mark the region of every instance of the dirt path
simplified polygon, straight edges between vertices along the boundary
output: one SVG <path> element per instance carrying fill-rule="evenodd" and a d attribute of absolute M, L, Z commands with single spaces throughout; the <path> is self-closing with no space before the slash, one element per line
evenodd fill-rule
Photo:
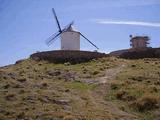
<path fill-rule="evenodd" d="M 100 83 L 104 84 L 110 80 L 116 79 L 116 75 L 123 70 L 126 66 L 126 64 L 123 64 L 115 68 L 109 69 L 106 70 L 105 75 L 104 77 L 99 78 L 99 81 L 98 79 L 99 83 Z"/>
<path fill-rule="evenodd" d="M 116 75 L 123 70 L 126 66 L 126 64 L 123 64 L 119 66 L 114 68 L 108 69 L 105 71 L 105 75 L 102 77 L 94 79 L 83 79 L 79 82 L 81 82 L 89 84 L 104 84 L 111 80 L 116 79 Z"/>
<path fill-rule="evenodd" d="M 105 113 L 105 110 L 108 114 L 108 112 L 117 120 L 137 120 L 137 117 L 136 116 L 129 113 L 125 112 L 121 110 L 115 105 L 110 101 L 106 101 L 105 99 L 106 95 L 106 93 L 109 89 L 109 81 L 116 79 L 116 75 L 120 72 L 125 69 L 126 65 L 127 64 L 123 64 L 119 66 L 118 67 L 106 70 L 105 76 L 103 77 L 98 78 L 100 79 L 94 80 L 98 83 L 98 87 L 93 91 L 91 91 L 90 96 L 91 101 L 95 104 L 95 106 L 99 108 L 100 109 L 102 109 Z"/>

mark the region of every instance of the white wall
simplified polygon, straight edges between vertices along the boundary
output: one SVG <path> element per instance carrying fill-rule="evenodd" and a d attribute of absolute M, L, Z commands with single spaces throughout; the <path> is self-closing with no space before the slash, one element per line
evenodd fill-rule
<path fill-rule="evenodd" d="M 61 34 L 61 50 L 80 50 L 80 34 L 78 32 L 68 31 Z"/>

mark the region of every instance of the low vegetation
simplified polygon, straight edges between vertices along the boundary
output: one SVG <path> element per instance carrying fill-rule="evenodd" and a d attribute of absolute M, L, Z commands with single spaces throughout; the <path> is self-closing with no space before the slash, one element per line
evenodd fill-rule
<path fill-rule="evenodd" d="M 88 84 L 82 81 L 85 79 L 94 79 L 104 75 L 105 70 L 114 67 L 116 67 L 118 63 L 113 61 L 116 58 L 102 58 L 98 60 L 93 60 L 89 62 L 73 65 L 69 63 L 58 64 L 50 63 L 46 61 L 35 61 L 31 59 L 23 60 L 19 61 L 14 65 L 7 66 L 0 69 L 0 120 L 19 120 L 23 119 L 28 120 L 34 119 L 35 120 L 62 120 L 60 119 L 69 120 L 73 120 L 77 119 L 81 120 L 88 119 L 94 119 L 97 114 L 99 114 L 99 119 L 110 118 L 110 115 L 104 112 L 100 108 L 96 108 L 90 96 L 92 90 L 96 88 L 96 84 Z"/>
<path fill-rule="evenodd" d="M 148 120 L 159 118 L 159 115 L 155 115 L 154 113 L 157 113 L 158 110 L 160 114 L 160 66 L 160 64 L 159 59 L 155 59 L 151 58 L 149 59 L 129 60 L 129 61 L 126 68 L 118 74 L 116 80 L 114 80 L 110 83 L 111 85 L 111 89 L 109 93 L 106 98 L 111 100 L 118 104 L 119 104 L 120 109 L 123 105 L 123 109 L 127 111 L 134 112 L 143 118 L 143 119 Z M 118 103 L 121 102 L 121 104 Z"/>
<path fill-rule="evenodd" d="M 159 59 L 152 59 L 127 60 L 111 57 L 105 57 L 107 58 L 102 58 L 88 62 L 77 64 L 72 64 L 68 62 L 61 64 L 50 63 L 46 61 L 37 61 L 30 59 L 19 61 L 16 64 L 0 68 L 0 120 L 48 120 L 113 120 L 123 118 L 126 120 L 151 120 L 153 119 L 158 120 L 160 113 L 160 64 Z M 106 80 L 103 84 L 100 80 Z"/>

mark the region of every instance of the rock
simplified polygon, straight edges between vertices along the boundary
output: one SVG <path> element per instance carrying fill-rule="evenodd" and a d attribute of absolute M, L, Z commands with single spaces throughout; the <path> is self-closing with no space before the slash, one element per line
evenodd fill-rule
<path fill-rule="evenodd" d="M 26 100 L 35 100 L 35 97 L 33 96 L 27 96 Z"/>
<path fill-rule="evenodd" d="M 65 80 L 66 81 L 71 81 L 75 80 L 76 75 L 74 74 L 76 73 L 68 72 L 66 74 L 65 72 L 62 76 Z"/>
<path fill-rule="evenodd" d="M 57 76 L 61 74 L 60 70 L 49 70 L 51 71 L 47 71 L 47 74 L 51 76 Z"/>
<path fill-rule="evenodd" d="M 70 111 L 71 110 L 71 106 L 65 105 L 63 105 L 63 109 L 66 111 Z"/>
<path fill-rule="evenodd" d="M 70 92 L 70 90 L 68 89 L 66 89 L 65 92 Z"/>
<path fill-rule="evenodd" d="M 22 83 L 26 81 L 26 78 L 20 78 L 16 80 L 20 82 Z"/>
<path fill-rule="evenodd" d="M 31 87 L 36 88 L 41 88 L 41 86 L 37 84 L 35 84 Z"/>
<path fill-rule="evenodd" d="M 7 76 L 6 72 L 2 71 L 0 71 L 0 79 L 7 79 L 8 78 L 8 74 Z"/>
<path fill-rule="evenodd" d="M 54 103 L 60 105 L 65 105 L 63 106 L 68 105 L 69 105 L 70 101 L 71 100 L 61 99 L 63 100 L 58 100 L 49 98 L 49 96 L 42 96 L 38 98 L 38 100 L 45 103 L 50 103 L 48 102 Z"/>
<path fill-rule="evenodd" d="M 64 99 L 60 100 L 53 100 L 53 102 L 59 105 L 70 105 L 68 104 L 72 101 L 68 100 L 62 100 Z"/>
<path fill-rule="evenodd" d="M 25 93 L 25 90 L 21 89 L 19 92 L 19 94 L 21 94 Z"/>
<path fill-rule="evenodd" d="M 38 72 L 38 71 L 35 67 L 33 70 L 34 72 Z"/>
<path fill-rule="evenodd" d="M 9 111 L 5 111 L 4 114 L 5 115 L 7 116 L 11 114 L 10 113 Z"/>
<path fill-rule="evenodd" d="M 43 96 L 37 99 L 41 101 L 41 102 L 48 103 L 51 101 L 48 96 Z"/>
<path fill-rule="evenodd" d="M 26 96 L 28 97 L 24 97 L 23 100 L 25 100 L 31 103 L 35 103 L 36 97 L 34 96 Z"/>
<path fill-rule="evenodd" d="M 47 83 L 43 83 L 41 84 L 42 88 L 44 88 L 48 87 L 48 84 Z"/>
<path fill-rule="evenodd" d="M 69 62 L 64 63 L 65 66 L 68 66 L 72 64 Z"/>
<path fill-rule="evenodd" d="M 8 73 L 8 76 L 12 78 L 12 79 L 16 79 L 17 75 L 14 73 Z"/>
<path fill-rule="evenodd" d="M 17 75 L 16 73 L 8 73 L 4 71 L 0 71 L 0 79 L 6 79 L 4 80 L 8 79 L 13 78 L 11 79 L 16 79 Z"/>
<path fill-rule="evenodd" d="M 23 62 L 24 61 L 26 60 L 24 59 L 16 61 L 15 65 L 16 64 L 19 64 Z"/>
<path fill-rule="evenodd" d="M 52 79 L 53 77 L 54 76 L 46 75 L 38 75 L 39 78 L 43 80 L 44 78 L 48 79 Z"/>
<path fill-rule="evenodd" d="M 8 89 L 10 86 L 10 84 L 7 84 L 3 86 L 4 89 Z"/>
<path fill-rule="evenodd" d="M 22 112 L 17 115 L 17 119 L 24 119 L 25 118 L 25 114 L 26 113 Z"/>
<path fill-rule="evenodd" d="M 30 69 L 31 67 L 32 66 L 27 66 L 26 69 Z"/>
<path fill-rule="evenodd" d="M 39 66 L 42 66 L 42 63 L 38 63 Z"/>
<path fill-rule="evenodd" d="M 79 82 L 89 84 L 98 84 L 100 82 L 98 80 L 90 79 L 83 79 L 81 80 L 76 80 L 76 82 Z"/>
<path fill-rule="evenodd" d="M 7 80 L 5 79 L 9 78 L 7 76 L 3 76 L 3 79 Z"/>
<path fill-rule="evenodd" d="M 16 99 L 15 94 L 9 94 L 5 96 L 5 99 L 9 101 L 12 101 Z"/>
<path fill-rule="evenodd" d="M 24 86 L 19 84 L 15 84 L 11 87 L 16 88 L 24 88 Z"/>

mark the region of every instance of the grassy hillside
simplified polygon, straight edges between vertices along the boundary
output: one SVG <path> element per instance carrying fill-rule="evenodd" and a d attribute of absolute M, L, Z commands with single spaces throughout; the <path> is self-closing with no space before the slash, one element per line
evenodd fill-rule
<path fill-rule="evenodd" d="M 158 120 L 160 117 L 160 108 L 159 110 L 160 104 L 160 59 L 153 59 L 149 59 L 131 60 L 127 62 L 127 67 L 116 76 L 116 80 L 111 81 L 110 86 L 111 84 L 111 88 L 110 91 L 107 95 L 106 99 L 110 99 L 111 101 L 116 103 L 119 107 L 125 111 L 136 112 L 139 117 L 144 119 L 147 120 L 157 119 Z"/>
<path fill-rule="evenodd" d="M 0 120 L 63 120 L 111 120 L 122 119 L 126 120 L 135 119 L 158 119 L 160 103 L 160 64 L 159 59 L 128 60 L 111 57 L 106 58 L 103 58 L 84 63 L 73 65 L 69 63 L 59 64 L 50 63 L 46 61 L 36 61 L 29 59 L 19 62 L 17 64 L 1 68 L 0 69 Z"/>
<path fill-rule="evenodd" d="M 105 58 L 107 59 L 95 60 L 88 63 L 79 64 L 75 65 L 70 65 L 69 63 L 59 64 L 54 64 L 43 61 L 38 62 L 30 59 L 24 61 L 17 64 L 0 69 L 0 78 L 1 82 L 0 86 L 1 90 L 0 95 L 0 102 L 1 106 L 0 113 L 0 118 L 4 120 L 13 119 L 13 120 L 18 119 L 25 119 L 23 118 L 30 119 L 28 118 L 45 120 L 52 119 L 93 119 L 95 116 L 95 114 L 102 114 L 102 117 L 111 117 L 107 114 L 103 115 L 104 112 L 96 108 L 90 100 L 89 96 L 89 92 L 97 86 L 93 84 L 86 84 L 79 81 L 84 78 L 90 79 L 104 75 L 104 70 L 116 66 L 116 64 L 110 64 L 115 62 L 113 59 Z"/>

